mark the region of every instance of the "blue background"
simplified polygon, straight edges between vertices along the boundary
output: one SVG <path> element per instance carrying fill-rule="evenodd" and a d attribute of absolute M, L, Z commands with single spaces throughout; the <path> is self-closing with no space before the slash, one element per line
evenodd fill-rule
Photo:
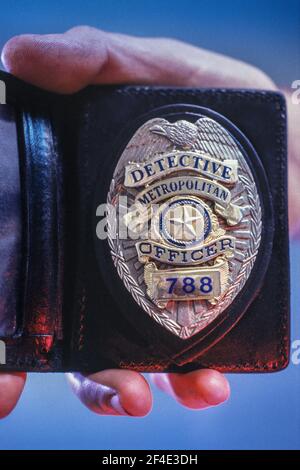
<path fill-rule="evenodd" d="M 10 417 L 0 423 L 0 449 L 224 449 L 300 449 L 300 406 L 299 402 L 300 366 L 291 364 L 286 371 L 271 375 L 231 375 L 232 395 L 230 401 L 221 407 L 199 412 L 195 412 L 182 408 L 161 392 L 154 390 L 155 400 L 153 412 L 148 417 L 141 419 L 99 417 L 88 412 L 71 393 L 62 374 L 30 375 L 26 388 L 18 407 Z M 21 33 L 44 33 L 61 32 L 77 24 L 87 24 L 109 30 L 138 35 L 171 36 L 248 61 L 264 69 L 281 86 L 289 87 L 292 81 L 300 78 L 300 0 L 265 0 L 155 1 L 128 0 L 110 1 L 11 1 L 1 3 L 0 47 L 13 35 Z M 292 290 L 293 338 L 300 338 L 299 304 L 300 244 L 295 242 L 291 246 L 292 270 Z"/>

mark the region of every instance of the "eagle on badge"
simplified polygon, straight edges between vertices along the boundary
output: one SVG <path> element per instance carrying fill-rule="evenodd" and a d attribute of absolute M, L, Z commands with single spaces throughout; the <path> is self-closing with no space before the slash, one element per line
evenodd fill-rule
<path fill-rule="evenodd" d="M 154 125 L 149 129 L 153 133 L 165 137 L 177 147 L 179 147 L 185 150 L 199 150 L 207 153 L 213 156 L 220 158 L 220 145 L 222 148 L 222 158 L 235 158 L 237 149 L 237 144 L 228 132 L 220 125 L 215 121 L 209 118 L 200 118 L 194 123 L 184 120 L 179 120 L 174 123 L 169 122 L 165 119 L 161 119 L 159 124 Z"/>

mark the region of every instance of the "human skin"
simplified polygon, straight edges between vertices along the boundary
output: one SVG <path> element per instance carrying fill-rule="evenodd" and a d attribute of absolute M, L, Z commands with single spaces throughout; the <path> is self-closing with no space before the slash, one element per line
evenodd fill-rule
<path fill-rule="evenodd" d="M 251 88 L 258 89 L 277 90 L 275 83 L 262 71 L 246 63 L 175 40 L 163 38 L 140 38 L 111 33 L 85 26 L 72 28 L 63 34 L 39 35 L 23 35 L 14 37 L 7 42 L 2 52 L 2 62 L 8 71 L 20 78 L 44 89 L 59 93 L 73 93 L 90 84 L 140 84 L 197 87 Z M 151 410 L 152 396 L 149 384 L 143 376 L 134 371 L 120 370 L 105 370 L 86 377 L 80 374 L 67 374 L 73 390 L 88 408 L 99 414 L 140 416 L 144 416 Z M 227 400 L 230 394 L 229 384 L 225 376 L 216 371 L 204 369 L 185 374 L 152 374 L 152 381 L 182 405 L 194 409 L 201 409 L 217 405 Z M 289 190 L 291 203 L 289 208 L 291 233 L 295 235 L 300 230 L 300 195 L 299 184 L 300 178 L 299 139 L 297 132 L 300 122 L 300 105 L 292 105 L 290 94 L 286 93 L 289 113 L 289 167 L 290 171 Z M 1 373 L 0 378 L 0 417 L 7 416 L 15 406 L 22 392 L 26 379 L 26 373 Z"/>

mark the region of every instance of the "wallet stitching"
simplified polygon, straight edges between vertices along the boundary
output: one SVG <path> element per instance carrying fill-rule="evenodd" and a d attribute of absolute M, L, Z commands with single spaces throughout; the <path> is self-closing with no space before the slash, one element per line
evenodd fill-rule
<path fill-rule="evenodd" d="M 86 302 L 86 297 L 85 292 L 84 287 L 79 291 L 81 292 L 80 299 L 80 305 L 79 324 L 77 342 L 77 351 L 79 352 L 84 350 L 85 340 L 85 331 L 87 327 Z M 86 110 L 84 117 L 83 135 L 86 136 L 88 135 L 89 124 L 86 116 L 90 115 L 91 102 L 92 101 L 88 100 Z M 85 160 L 88 152 L 88 140 L 89 139 L 85 138 L 84 152 L 83 153 Z M 87 193 L 84 192 L 85 198 Z"/>
<path fill-rule="evenodd" d="M 286 167 L 287 163 L 282 156 L 284 154 L 286 137 L 285 134 L 285 128 L 281 115 L 284 111 L 284 110 L 280 102 L 280 114 L 277 112 L 278 137 L 278 142 L 277 161 L 279 165 L 280 170 L 279 175 L 280 174 L 279 180 L 280 196 L 278 196 L 279 201 L 280 213 L 281 217 L 279 219 L 280 229 L 280 233 L 281 241 L 280 246 L 282 246 L 282 242 L 286 242 L 282 238 L 284 228 L 283 225 L 286 221 L 285 214 L 285 203 L 286 197 L 284 193 L 285 189 L 285 176 L 287 168 Z M 284 333 L 286 330 L 286 326 L 288 321 L 287 314 L 287 310 L 286 305 L 288 304 L 289 300 L 287 295 L 283 296 L 279 295 L 280 291 L 279 281 L 280 277 L 278 275 L 278 296 L 281 302 L 281 309 L 282 313 L 280 317 L 281 319 L 281 331 Z M 283 334 L 280 349 L 280 354 L 283 360 L 283 361 L 287 361 L 288 357 L 285 339 Z M 280 249 L 281 260 L 283 261 L 280 265 L 281 267 L 284 266 L 284 253 L 282 249 Z M 284 275 L 285 273 L 283 269 L 281 269 L 281 275 Z"/>

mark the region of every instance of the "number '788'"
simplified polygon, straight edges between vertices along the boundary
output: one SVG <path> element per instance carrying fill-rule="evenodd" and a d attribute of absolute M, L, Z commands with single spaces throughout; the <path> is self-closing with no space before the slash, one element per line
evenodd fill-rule
<path fill-rule="evenodd" d="M 213 288 L 213 283 L 211 277 L 207 276 L 203 276 L 197 281 L 192 277 L 186 277 L 182 278 L 181 288 L 184 293 L 188 294 L 193 293 L 198 290 L 202 294 L 208 294 L 212 292 Z M 172 278 L 167 278 L 166 281 L 169 282 L 168 294 L 172 294 L 177 286 L 178 286 L 178 282 L 179 278 L 177 276 Z"/>

